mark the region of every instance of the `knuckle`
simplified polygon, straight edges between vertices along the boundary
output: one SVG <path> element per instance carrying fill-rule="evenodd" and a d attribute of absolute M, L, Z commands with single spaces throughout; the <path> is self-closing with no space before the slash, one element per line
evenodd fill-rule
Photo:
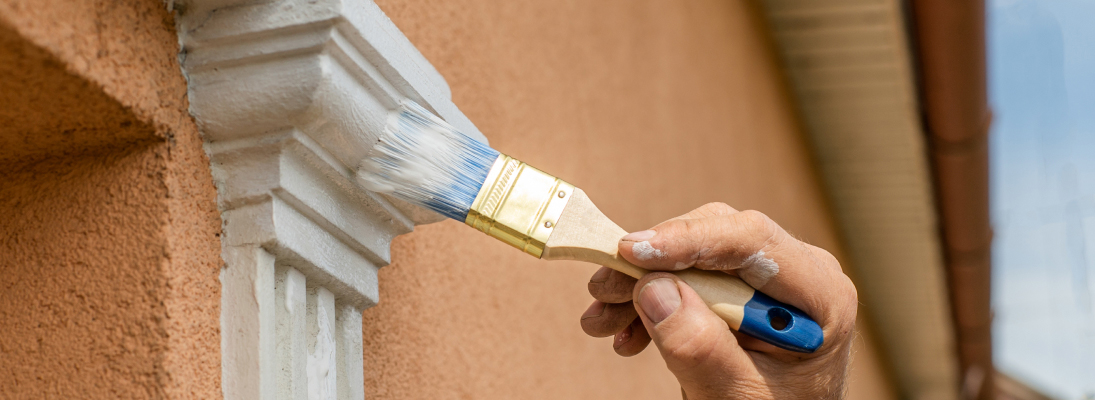
<path fill-rule="evenodd" d="M 844 274 L 843 269 L 838 259 L 833 254 L 826 250 L 808 243 L 801 242 L 805 248 L 810 258 L 819 270 L 834 274 L 838 274 L 847 278 Z"/>
<path fill-rule="evenodd" d="M 706 227 L 700 220 L 681 220 L 680 223 L 683 232 L 677 236 L 677 244 L 680 248 L 677 252 L 701 248 L 704 242 L 707 240 L 708 234 Z"/>
<path fill-rule="evenodd" d="M 763 241 L 764 245 L 770 244 L 779 232 L 781 228 L 773 220 L 763 213 L 755 210 L 747 210 L 739 213 L 739 218 L 743 227 L 747 232 L 749 236 Z"/>
<path fill-rule="evenodd" d="M 852 281 L 846 275 L 842 275 L 842 280 L 844 284 L 843 296 L 847 302 L 850 309 L 856 310 L 859 302 L 858 297 L 858 291 L 856 287 Z"/>
<path fill-rule="evenodd" d="M 740 213 L 740 218 L 747 227 L 752 230 L 759 233 L 769 233 L 775 231 L 775 223 L 765 214 L 759 211 L 753 210 L 747 210 Z"/>
<path fill-rule="evenodd" d="M 680 231 L 691 234 L 702 228 L 702 224 L 699 223 L 699 220 L 693 219 L 685 219 L 677 221 L 676 225 L 680 227 Z"/>
<path fill-rule="evenodd" d="M 700 207 L 700 209 L 704 211 L 710 215 L 722 215 L 729 214 L 735 211 L 732 207 L 725 203 L 721 202 L 710 202 Z"/>
<path fill-rule="evenodd" d="M 841 270 L 840 264 L 836 257 L 829 252 L 822 249 L 820 252 L 822 255 L 822 262 L 827 265 L 831 266 L 837 270 Z"/>
<path fill-rule="evenodd" d="M 831 319 L 837 332 L 838 336 L 846 336 L 851 334 L 854 330 L 858 312 L 858 293 L 856 288 L 849 278 L 842 274 L 840 278 L 840 283 L 839 287 L 835 292 L 840 297 L 828 306 L 832 310 Z"/>

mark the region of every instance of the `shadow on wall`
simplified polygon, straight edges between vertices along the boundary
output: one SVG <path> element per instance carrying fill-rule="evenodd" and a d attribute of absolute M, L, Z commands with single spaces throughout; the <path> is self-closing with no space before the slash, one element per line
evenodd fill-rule
<path fill-rule="evenodd" d="M 62 63 L 0 23 L 0 165 L 0 290 L 0 372 L 0 398 L 138 398 L 163 397 L 165 376 L 162 353 L 167 346 L 165 294 L 167 283 L 161 268 L 167 258 L 165 236 L 167 187 L 162 183 L 166 166 L 164 138 L 98 87 L 67 71 Z"/>

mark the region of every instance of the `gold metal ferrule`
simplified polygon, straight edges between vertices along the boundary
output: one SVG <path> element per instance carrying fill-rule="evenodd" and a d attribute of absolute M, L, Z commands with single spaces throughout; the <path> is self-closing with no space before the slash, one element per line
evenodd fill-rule
<path fill-rule="evenodd" d="M 542 254 L 549 237 L 573 192 L 574 186 L 511 157 L 500 154 L 490 170 L 467 215 L 466 224 L 539 258 Z"/>

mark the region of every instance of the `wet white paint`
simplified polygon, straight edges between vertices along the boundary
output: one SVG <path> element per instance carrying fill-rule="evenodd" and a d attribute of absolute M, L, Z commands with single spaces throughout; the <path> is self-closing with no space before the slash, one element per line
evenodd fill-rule
<path fill-rule="evenodd" d="M 284 310 L 304 310 L 305 297 L 278 298 L 275 294 L 275 254 L 292 254 L 292 261 L 278 259 L 278 264 L 311 265 L 302 271 L 291 292 L 303 293 L 308 285 L 327 287 L 337 298 L 338 312 L 354 323 L 322 333 L 350 346 L 323 346 L 322 361 L 333 350 L 338 368 L 325 374 L 337 373 L 338 399 L 364 399 L 361 311 L 378 303 L 377 268 L 389 263 L 391 238 L 410 231 L 415 225 L 440 221 L 443 217 L 394 198 L 379 198 L 354 184 L 351 172 L 373 147 L 392 107 L 408 95 L 462 132 L 487 143 L 478 130 L 453 102 L 445 80 L 372 0 L 292 0 L 264 1 L 186 0 L 186 12 L 177 14 L 179 41 L 187 52 L 181 63 L 188 80 L 189 113 L 200 123 L 218 191 L 218 202 L 223 219 L 220 318 L 220 387 L 225 398 L 264 399 L 309 399 L 304 392 L 278 393 L 282 370 L 303 371 L 307 352 L 279 358 L 277 335 L 300 337 L 319 335 L 319 331 L 302 333 L 303 318 L 281 320 Z M 315 43 L 324 43 L 324 51 L 315 51 Z M 234 9 L 225 5 L 241 3 L 247 6 Z M 293 198 L 291 206 L 278 199 Z M 305 386 L 305 378 L 291 381 Z M 313 370 L 323 377 L 322 368 Z"/>
<path fill-rule="evenodd" d="M 759 251 L 745 259 L 742 264 L 742 268 L 738 271 L 738 275 L 747 283 L 754 288 L 759 289 L 763 287 L 773 277 L 778 274 L 779 268 L 778 264 L 773 260 L 766 257 L 764 251 Z"/>
<path fill-rule="evenodd" d="M 668 254 L 660 250 L 655 248 L 647 241 L 635 242 L 632 249 L 636 258 L 642 261 L 644 261 L 656 258 L 664 258 L 668 256 Z"/>
<path fill-rule="evenodd" d="M 315 337 L 312 351 L 307 357 L 307 387 L 309 400 L 335 400 L 337 395 L 336 382 L 336 362 L 334 330 L 334 298 L 330 291 L 319 287 L 314 295 L 316 297 L 314 314 L 307 317 L 315 318 L 314 325 L 311 330 Z"/>

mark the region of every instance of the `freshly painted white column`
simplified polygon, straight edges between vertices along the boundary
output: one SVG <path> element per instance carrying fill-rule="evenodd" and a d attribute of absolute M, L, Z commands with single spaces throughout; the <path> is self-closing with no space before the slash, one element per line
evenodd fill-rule
<path fill-rule="evenodd" d="M 338 400 L 363 400 L 365 396 L 364 392 L 362 332 L 362 311 L 352 306 L 344 305 L 338 307 L 336 319 L 336 352 Z"/>
<path fill-rule="evenodd" d="M 336 313 L 334 295 L 324 287 L 315 287 L 308 290 L 307 319 L 308 319 L 309 353 L 307 361 L 308 395 L 308 400 L 336 400 L 337 392 L 336 383 L 337 371 L 336 342 L 335 338 L 336 330 Z"/>
<path fill-rule="evenodd" d="M 450 90 L 442 77 L 371 0 L 179 0 L 174 2 L 181 45 L 180 60 L 189 85 L 190 110 L 201 128 L 212 165 L 224 227 L 222 242 L 225 266 L 222 276 L 223 382 L 226 399 L 279 398 L 298 399 L 364 399 L 361 312 L 378 302 L 377 270 L 390 262 L 390 240 L 419 224 L 441 220 L 439 215 L 360 188 L 353 181 L 357 164 L 374 145 L 389 113 L 405 98 L 416 101 L 470 135 L 485 141 L 475 126 L 452 104 Z"/>
<path fill-rule="evenodd" d="M 275 329 L 276 307 L 274 286 L 275 276 L 274 257 L 259 246 L 251 245 L 225 246 L 223 254 L 226 263 L 234 267 L 221 270 L 222 287 L 221 330 L 222 349 L 232 349 L 232 357 L 225 357 L 222 353 L 222 387 L 226 398 L 275 399 L 274 387 L 262 387 L 258 382 L 271 382 L 276 379 L 277 365 Z"/>
<path fill-rule="evenodd" d="M 307 329 L 307 297 L 306 280 L 303 274 L 291 267 L 281 266 L 276 269 L 275 294 L 276 312 L 277 398 L 282 399 L 304 398 L 308 391 L 307 369 L 309 333 Z"/>

